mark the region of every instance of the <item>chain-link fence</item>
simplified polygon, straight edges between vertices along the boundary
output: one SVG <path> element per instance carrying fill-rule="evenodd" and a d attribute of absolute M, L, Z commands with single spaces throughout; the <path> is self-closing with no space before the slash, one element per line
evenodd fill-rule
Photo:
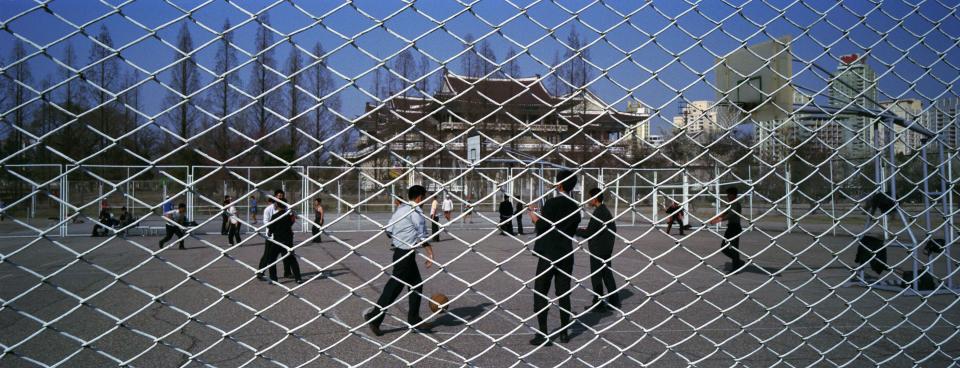
<path fill-rule="evenodd" d="M 960 357 L 954 163 L 958 162 L 960 4 L 950 1 L 447 1 L 16 1 L 0 5 L 0 306 L 0 366 L 689 366 L 954 366 Z"/>

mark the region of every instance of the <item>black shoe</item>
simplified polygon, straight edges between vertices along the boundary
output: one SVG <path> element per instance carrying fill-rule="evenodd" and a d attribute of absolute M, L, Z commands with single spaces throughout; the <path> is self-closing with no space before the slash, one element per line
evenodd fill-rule
<path fill-rule="evenodd" d="M 371 312 L 363 315 L 364 323 L 367 323 L 369 329 L 372 334 L 376 336 L 382 336 L 383 332 L 380 330 L 379 325 L 375 325 L 372 321 L 375 319 L 376 315 Z"/>
<path fill-rule="evenodd" d="M 541 335 L 538 334 L 538 335 L 529 341 L 530 344 L 536 346 L 552 346 L 552 341 L 547 339 Z"/>
<path fill-rule="evenodd" d="M 303 284 L 304 282 L 305 281 L 301 279 L 297 279 L 295 280 L 296 284 Z"/>
<path fill-rule="evenodd" d="M 415 331 L 413 332 L 426 333 L 430 333 L 432 332 L 433 324 L 428 322 L 424 322 L 422 321 L 418 323 L 411 323 L 411 329 Z"/>
<path fill-rule="evenodd" d="M 604 302 L 595 297 L 594 297 L 590 305 L 584 307 L 584 311 L 603 312 L 608 311 L 608 306 Z"/>
<path fill-rule="evenodd" d="M 266 279 L 263 274 L 257 274 L 256 276 L 257 280 L 262 281 L 266 281 Z"/>
<path fill-rule="evenodd" d="M 557 338 L 559 341 L 561 343 L 565 344 L 569 342 L 569 337 L 567 332 L 565 330 L 564 332 L 560 332 L 557 337 Z"/>
<path fill-rule="evenodd" d="M 730 275 L 738 273 L 743 270 L 743 266 L 744 267 L 746 263 L 742 261 L 737 261 L 739 262 L 735 262 L 731 263 L 731 267 L 727 274 Z"/>
<path fill-rule="evenodd" d="M 183 245 L 179 245 L 178 249 L 182 249 L 180 250 L 186 249 Z"/>
<path fill-rule="evenodd" d="M 162 249 L 163 249 L 164 244 L 163 243 L 159 243 L 159 247 L 157 248 Z"/>

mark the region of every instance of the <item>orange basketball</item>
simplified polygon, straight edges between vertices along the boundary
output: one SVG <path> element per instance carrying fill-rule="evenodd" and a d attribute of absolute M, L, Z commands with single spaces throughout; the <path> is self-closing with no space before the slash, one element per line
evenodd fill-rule
<path fill-rule="evenodd" d="M 434 293 L 430 299 L 429 307 L 431 311 L 435 313 L 442 308 L 445 313 L 448 307 L 446 304 L 450 301 L 446 295 L 440 293 Z"/>

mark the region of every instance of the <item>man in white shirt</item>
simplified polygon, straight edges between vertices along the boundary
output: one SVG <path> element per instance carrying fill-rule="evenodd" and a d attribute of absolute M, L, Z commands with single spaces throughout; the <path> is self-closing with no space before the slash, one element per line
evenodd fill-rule
<path fill-rule="evenodd" d="M 183 238 L 185 237 L 184 228 L 186 224 L 186 206 L 184 203 L 180 203 L 177 209 L 165 212 L 163 216 L 166 219 L 165 226 L 166 233 L 164 238 L 159 241 L 159 248 L 163 250 L 164 244 L 171 239 L 175 234 L 179 240 L 179 249 L 185 249 Z"/>
<path fill-rule="evenodd" d="M 278 209 L 274 201 L 284 201 L 285 197 L 285 192 L 281 189 L 276 189 L 273 198 L 268 198 L 269 205 L 265 208 L 263 217 L 265 225 L 271 223 L 271 220 Z M 260 264 L 264 264 L 269 257 L 269 241 L 268 239 L 265 243 L 264 251 L 261 258 Z M 288 265 L 289 264 L 284 263 L 284 276 L 282 277 L 288 278 L 292 275 L 292 271 Z M 272 235 L 269 229 L 269 226 L 265 226 L 266 236 L 272 239 Z M 263 279 L 263 273 L 258 273 L 256 277 Z M 291 251 L 291 256 L 293 255 Z"/>
<path fill-rule="evenodd" d="M 426 192 L 425 187 L 418 185 L 414 185 L 408 189 L 409 204 L 401 204 L 394 213 L 387 226 L 386 230 L 391 239 L 393 252 L 393 265 L 391 276 L 377 302 L 377 307 L 363 316 L 364 320 L 369 322 L 369 328 L 374 335 L 381 336 L 380 325 L 384 319 L 387 306 L 391 305 L 399 296 L 405 286 L 411 290 L 409 297 L 408 316 L 407 320 L 412 329 L 422 332 L 428 332 L 431 327 L 429 323 L 423 321 L 419 314 L 422 291 L 422 278 L 416 260 L 417 248 L 421 247 L 425 250 L 427 257 L 425 268 L 431 268 L 434 257 L 431 245 L 427 242 L 428 238 L 424 216 L 419 207 L 425 196 Z"/>

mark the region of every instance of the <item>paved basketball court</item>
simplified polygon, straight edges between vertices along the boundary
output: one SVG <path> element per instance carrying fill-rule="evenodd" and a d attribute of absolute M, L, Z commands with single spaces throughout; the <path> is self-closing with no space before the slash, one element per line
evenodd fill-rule
<path fill-rule="evenodd" d="M 158 236 L 131 236 L 127 240 L 83 237 L 38 239 L 10 238 L 0 240 L 0 252 L 9 256 L 0 265 L 0 295 L 7 304 L 0 311 L 0 342 L 11 349 L 0 362 L 3 367 L 31 366 L 30 358 L 48 366 L 62 361 L 67 366 L 99 366 L 116 363 L 98 352 L 144 367 L 213 365 L 220 366 L 344 366 L 364 363 L 383 368 L 415 363 L 419 366 L 506 366 L 514 364 L 541 366 L 688 366 L 730 366 L 741 360 L 753 366 L 794 365 L 874 365 L 867 357 L 885 357 L 894 367 L 927 357 L 930 367 L 951 363 L 935 346 L 959 346 L 956 326 L 960 318 L 956 296 L 909 297 L 857 287 L 839 288 L 850 275 L 854 248 L 844 249 L 850 238 L 824 236 L 819 240 L 800 234 L 779 235 L 775 242 L 761 231 L 747 232 L 740 248 L 752 256 L 754 267 L 728 278 L 722 274 L 726 258 L 718 254 L 720 237 L 702 229 L 679 242 L 648 226 L 621 227 L 614 266 L 625 314 L 583 312 L 590 299 L 588 257 L 582 248 L 577 251 L 574 272 L 578 279 L 572 297 L 577 320 L 570 343 L 535 349 L 526 342 L 533 337 L 532 283 L 535 261 L 526 243 L 531 241 L 529 220 L 525 223 L 528 236 L 500 236 L 475 216 L 473 224 L 457 224 L 435 247 L 438 265 L 421 271 L 426 279 L 425 294 L 444 293 L 452 299 L 448 314 L 431 315 L 425 301 L 420 313 L 436 324 L 432 334 L 412 333 L 403 328 L 407 303 L 403 298 L 389 312 L 382 337 L 373 337 L 361 322 L 361 313 L 372 305 L 386 280 L 378 265 L 387 265 L 391 255 L 385 235 L 348 229 L 358 224 L 346 222 L 318 244 L 308 242 L 296 250 L 307 282 L 300 286 L 285 278 L 281 287 L 254 279 L 254 267 L 262 252 L 263 238 L 252 237 L 243 246 L 227 250 L 225 236 L 204 234 L 187 240 L 187 249 L 179 251 L 173 243 L 153 258 Z M 558 310 L 552 308 L 550 328 L 558 326 Z M 71 336 L 94 342 L 83 348 Z M 87 252 L 79 259 L 66 251 Z M 892 251 L 891 259 L 903 258 L 902 252 Z M 46 330 L 36 318 L 49 322 Z"/>

